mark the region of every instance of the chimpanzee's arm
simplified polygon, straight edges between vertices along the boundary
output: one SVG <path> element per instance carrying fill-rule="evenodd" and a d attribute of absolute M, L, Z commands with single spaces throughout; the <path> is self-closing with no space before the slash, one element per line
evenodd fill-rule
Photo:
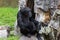
<path fill-rule="evenodd" d="M 20 28 L 24 28 L 25 25 L 22 20 L 21 16 L 21 12 L 19 11 L 17 15 L 17 24 Z"/>
<path fill-rule="evenodd" d="M 37 27 L 37 31 L 39 31 L 41 28 L 41 23 L 40 23 L 34 19 L 32 18 L 30 18 L 30 22 L 31 20 L 35 25 Z"/>
<path fill-rule="evenodd" d="M 39 23 L 39 22 L 32 18 L 30 18 L 30 21 L 34 23 L 36 25 L 40 24 Z"/>
<path fill-rule="evenodd" d="M 17 14 L 17 20 L 20 16 L 21 19 L 21 14 L 20 9 Z"/>

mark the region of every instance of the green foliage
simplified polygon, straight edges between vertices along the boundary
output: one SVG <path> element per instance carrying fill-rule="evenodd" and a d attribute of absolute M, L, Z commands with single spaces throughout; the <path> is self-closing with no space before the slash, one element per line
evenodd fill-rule
<path fill-rule="evenodd" d="M 19 40 L 19 37 L 17 36 L 11 36 L 6 39 L 8 40 Z"/>
<path fill-rule="evenodd" d="M 16 15 L 18 10 L 18 8 L 5 7 L 6 8 L 2 7 L 0 9 L 0 25 L 8 25 L 13 26 L 16 19 Z"/>
<path fill-rule="evenodd" d="M 17 36 L 10 36 L 7 38 L 0 38 L 0 40 L 19 40 L 19 37 Z"/>

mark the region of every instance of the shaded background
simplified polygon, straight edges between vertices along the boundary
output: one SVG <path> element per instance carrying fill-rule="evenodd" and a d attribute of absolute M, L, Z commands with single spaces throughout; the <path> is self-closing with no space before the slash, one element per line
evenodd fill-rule
<path fill-rule="evenodd" d="M 0 7 L 9 7 L 7 6 L 12 7 L 17 7 L 18 5 L 18 0 L 0 0 Z"/>

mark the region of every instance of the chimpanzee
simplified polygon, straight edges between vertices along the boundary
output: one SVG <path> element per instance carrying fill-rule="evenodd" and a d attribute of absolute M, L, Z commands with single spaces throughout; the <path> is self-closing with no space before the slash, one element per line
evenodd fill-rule
<path fill-rule="evenodd" d="M 26 7 L 22 9 L 18 12 L 17 17 L 17 24 L 19 28 L 20 26 L 20 31 L 22 34 L 23 35 L 28 36 L 35 35 L 38 31 L 38 26 L 39 22 L 32 18 L 31 19 L 32 15 L 30 8 Z"/>

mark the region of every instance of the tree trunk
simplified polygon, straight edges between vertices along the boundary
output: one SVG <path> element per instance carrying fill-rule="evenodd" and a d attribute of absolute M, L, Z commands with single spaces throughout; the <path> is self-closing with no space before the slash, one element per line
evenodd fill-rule
<path fill-rule="evenodd" d="M 28 6 L 31 10 L 32 14 L 32 18 L 35 18 L 34 7 L 34 0 L 27 0 L 27 4 L 26 2 L 27 8 Z"/>

